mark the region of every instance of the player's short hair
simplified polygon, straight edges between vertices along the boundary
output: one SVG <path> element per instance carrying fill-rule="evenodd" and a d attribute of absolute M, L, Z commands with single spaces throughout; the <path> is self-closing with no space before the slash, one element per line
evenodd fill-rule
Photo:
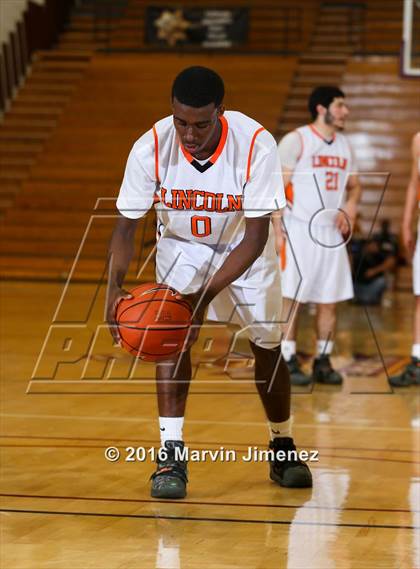
<path fill-rule="evenodd" d="M 224 84 L 222 78 L 214 71 L 208 68 L 200 66 L 193 66 L 185 69 L 178 74 L 174 81 L 172 88 L 172 101 L 175 97 L 179 102 L 185 105 L 197 108 L 203 107 L 213 102 L 216 108 L 222 103 L 224 96 Z"/>
<path fill-rule="evenodd" d="M 344 99 L 345 95 L 342 90 L 335 86 L 320 86 L 315 88 L 312 92 L 309 97 L 308 104 L 308 108 L 310 112 L 313 119 L 317 119 L 318 113 L 316 107 L 320 104 L 326 108 L 332 103 L 334 99 L 340 97 Z"/>

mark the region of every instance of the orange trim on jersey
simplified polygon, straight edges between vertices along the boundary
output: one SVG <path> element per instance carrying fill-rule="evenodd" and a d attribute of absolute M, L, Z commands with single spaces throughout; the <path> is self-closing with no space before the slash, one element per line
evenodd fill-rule
<path fill-rule="evenodd" d="M 159 153 L 158 155 L 159 149 L 158 137 L 155 126 L 154 124 L 152 128 L 153 131 L 155 147 L 155 175 L 156 179 L 160 184 L 159 169 Z"/>
<path fill-rule="evenodd" d="M 246 182 L 248 182 L 250 178 L 251 165 L 252 155 L 257 135 L 262 131 L 265 130 L 264 127 L 261 127 L 255 131 L 251 141 L 250 149 L 249 151 L 247 163 L 246 180 Z"/>
<path fill-rule="evenodd" d="M 214 164 L 216 160 L 217 160 L 224 148 L 226 142 L 228 131 L 228 124 L 226 119 L 222 114 L 219 118 L 219 119 L 222 125 L 222 131 L 218 146 L 217 147 L 214 153 L 210 158 L 209 160 Z"/>
<path fill-rule="evenodd" d="M 184 147 L 180 142 L 180 147 L 183 153 L 185 158 L 191 163 L 194 159 L 194 158 Z"/>
<path fill-rule="evenodd" d="M 222 130 L 219 142 L 217 147 L 215 151 L 212 156 L 207 160 L 214 164 L 219 157 L 223 150 L 227 139 L 228 131 L 228 123 L 225 117 L 222 114 L 219 118 L 222 126 Z M 180 142 L 181 149 L 186 159 L 191 163 L 195 159 L 184 147 Z"/>
<path fill-rule="evenodd" d="M 284 242 L 279 252 L 280 262 L 280 267 L 282 271 L 284 271 L 286 267 L 287 258 L 286 255 L 286 242 Z"/>
<path fill-rule="evenodd" d="M 289 182 L 285 188 L 285 196 L 287 201 L 291 204 L 293 204 L 294 200 L 294 190 L 292 182 Z"/>
<path fill-rule="evenodd" d="M 312 125 L 314 124 L 309 124 L 310 129 L 312 130 L 314 134 L 323 140 L 323 141 L 328 143 L 329 141 L 324 138 L 321 133 L 319 133 L 317 129 Z M 335 139 L 337 134 L 333 133 L 333 137 L 331 141 L 332 143 Z"/>

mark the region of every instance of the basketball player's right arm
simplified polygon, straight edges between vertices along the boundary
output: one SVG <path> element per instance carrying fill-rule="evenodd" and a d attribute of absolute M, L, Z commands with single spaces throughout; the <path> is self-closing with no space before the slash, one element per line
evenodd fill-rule
<path fill-rule="evenodd" d="M 106 318 L 110 328 L 111 334 L 115 342 L 119 343 L 120 339 L 115 320 L 116 307 L 121 300 L 125 298 L 131 298 L 131 294 L 122 288 L 124 279 L 128 270 L 134 251 L 134 237 L 138 222 L 138 219 L 132 219 L 122 216 L 117 219 L 111 239 L 108 254 L 109 272 L 106 307 Z"/>
<path fill-rule="evenodd" d="M 134 250 L 134 238 L 139 219 L 143 217 L 153 204 L 153 198 L 156 187 L 156 180 L 154 176 L 154 152 L 153 137 L 149 131 L 135 143 L 128 158 L 123 180 L 117 202 L 117 207 L 122 215 L 117 219 L 111 239 L 108 253 L 109 269 L 109 275 L 106 305 L 106 316 L 112 336 L 116 342 L 120 341 L 115 319 L 116 307 L 123 298 L 131 298 L 130 294 L 122 288 L 123 284 Z"/>
<path fill-rule="evenodd" d="M 282 168 L 282 174 L 284 186 L 287 196 L 287 190 L 292 178 L 294 169 L 297 163 L 302 150 L 301 143 L 301 138 L 297 131 L 293 131 L 284 136 L 278 145 L 278 151 Z M 275 245 L 277 253 L 279 256 L 285 244 L 285 236 L 282 223 L 282 213 L 278 211 L 273 213 L 271 218 L 274 230 L 275 240 Z"/>
<path fill-rule="evenodd" d="M 420 186 L 420 174 L 419 170 L 420 150 L 420 132 L 413 137 L 412 146 L 412 165 L 410 181 L 407 188 L 406 197 L 402 227 L 402 232 L 403 242 L 410 260 L 414 251 L 414 239 L 412 227 L 413 217 L 417 202 L 417 196 Z"/>

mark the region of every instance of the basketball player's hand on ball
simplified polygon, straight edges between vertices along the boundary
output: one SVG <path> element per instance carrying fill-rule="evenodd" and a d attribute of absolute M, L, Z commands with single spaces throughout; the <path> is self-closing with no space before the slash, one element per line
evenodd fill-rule
<path fill-rule="evenodd" d="M 110 286 L 108 289 L 108 294 L 106 312 L 106 316 L 107 322 L 110 328 L 110 332 L 112 336 L 115 343 L 119 345 L 121 342 L 121 340 L 116 320 L 116 312 L 117 306 L 121 300 L 133 298 L 133 296 L 127 291 L 123 289 L 116 286 Z"/>
<path fill-rule="evenodd" d="M 192 294 L 184 295 L 179 294 L 178 299 L 186 300 L 191 306 L 193 315 L 192 318 L 191 328 L 185 345 L 183 351 L 187 351 L 198 339 L 200 328 L 203 322 L 208 302 L 205 298 L 202 291 L 197 292 Z"/>

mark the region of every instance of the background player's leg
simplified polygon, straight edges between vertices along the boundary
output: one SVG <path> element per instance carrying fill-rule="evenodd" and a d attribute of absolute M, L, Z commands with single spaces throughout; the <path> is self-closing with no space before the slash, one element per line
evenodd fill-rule
<path fill-rule="evenodd" d="M 415 296 L 415 307 L 414 328 L 413 335 L 414 341 L 415 346 L 416 344 L 420 346 L 420 296 Z M 417 354 L 416 358 L 420 359 L 420 354 Z"/>
<path fill-rule="evenodd" d="M 317 355 L 314 361 L 313 368 L 313 379 L 318 382 L 338 385 L 342 383 L 343 379 L 341 375 L 333 369 L 330 361 L 330 357 L 334 345 L 333 341 L 336 327 L 336 303 L 329 303 L 327 304 L 317 304 L 316 328 L 317 334 Z"/>
<path fill-rule="evenodd" d="M 311 378 L 301 370 L 296 353 L 297 349 L 296 344 L 298 325 L 298 321 L 300 309 L 300 304 L 292 299 L 288 298 L 283 298 L 282 309 L 282 316 L 281 320 L 283 324 L 282 327 L 283 339 L 281 343 L 281 349 L 283 357 L 287 365 L 289 371 L 292 385 L 306 385 L 311 382 Z"/>
<path fill-rule="evenodd" d="M 288 298 L 282 298 L 282 320 L 283 335 L 286 341 L 296 341 L 297 333 L 298 321 L 300 306 L 298 302 L 292 299 Z M 282 353 L 283 351 L 283 345 L 282 347 Z"/>
<path fill-rule="evenodd" d="M 166 453 L 157 459 L 157 470 L 152 476 L 151 496 L 157 498 L 182 498 L 186 496 L 187 473 L 187 466 L 186 461 L 181 459 L 177 453 L 181 452 L 184 446 L 182 433 L 186 403 L 191 377 L 191 359 L 189 350 L 173 361 L 164 362 L 156 364 L 156 380 L 158 399 L 160 433 L 161 437 L 161 445 Z"/>
<path fill-rule="evenodd" d="M 420 296 L 416 294 L 415 299 L 415 313 L 414 317 L 413 344 L 412 348 L 411 373 L 411 383 L 416 384 L 420 384 Z"/>
<path fill-rule="evenodd" d="M 413 342 L 410 362 L 400 374 L 389 378 L 391 385 L 395 387 L 403 387 L 413 385 L 420 385 L 420 295 L 415 295 L 415 310 L 413 326 Z"/>
<path fill-rule="evenodd" d="M 271 438 L 270 447 L 276 454 L 280 451 L 286 452 L 296 450 L 291 433 L 290 400 L 290 378 L 287 366 L 282 356 L 280 347 L 273 349 L 266 349 L 251 342 L 250 345 L 255 357 L 255 380 L 258 392 L 266 413 L 269 423 Z M 309 468 L 298 459 L 291 459 L 287 456 L 284 460 L 276 458 L 270 462 L 270 478 L 282 486 L 293 487 L 312 487 L 312 478 Z"/>
<path fill-rule="evenodd" d="M 335 333 L 336 321 L 336 303 L 330 303 L 328 304 L 317 304 L 316 327 L 317 334 L 317 338 L 325 344 L 325 341 L 332 341 Z"/>

